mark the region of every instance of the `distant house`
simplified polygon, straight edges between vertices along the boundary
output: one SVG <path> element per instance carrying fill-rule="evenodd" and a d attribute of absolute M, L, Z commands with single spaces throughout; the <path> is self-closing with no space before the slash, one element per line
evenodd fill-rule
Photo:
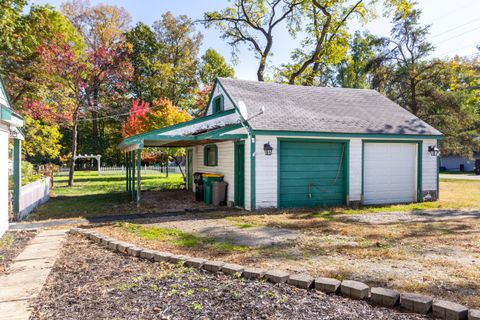
<path fill-rule="evenodd" d="M 438 159 L 435 149 L 443 134 L 374 90 L 310 87 L 219 78 L 214 85 L 205 117 L 127 138 L 118 147 L 124 151 L 131 168 L 138 167 L 140 151 L 145 147 L 187 147 L 187 189 L 194 191 L 193 174 L 197 172 L 222 174 L 228 185 L 227 201 L 244 209 L 337 206 L 358 203 L 369 204 L 404 203 L 436 199 L 438 195 Z M 131 190 L 133 171 L 129 170 L 127 176 L 127 189 Z M 136 179 L 137 187 L 140 180 L 137 172 Z"/>
<path fill-rule="evenodd" d="M 14 184 L 14 206 L 19 205 L 20 175 L 21 140 L 23 137 L 20 129 L 23 125 L 23 119 L 11 109 L 2 80 L 0 78 L 0 237 L 8 228 L 8 223 L 9 213 L 13 208 L 9 208 L 9 153 L 10 143 L 12 143 L 14 148 L 12 153 Z"/>
<path fill-rule="evenodd" d="M 475 161 L 480 158 L 480 151 L 474 152 L 473 159 L 467 159 L 466 157 L 458 156 L 441 156 L 441 170 L 450 171 L 455 171 L 472 172 L 475 168 Z"/>

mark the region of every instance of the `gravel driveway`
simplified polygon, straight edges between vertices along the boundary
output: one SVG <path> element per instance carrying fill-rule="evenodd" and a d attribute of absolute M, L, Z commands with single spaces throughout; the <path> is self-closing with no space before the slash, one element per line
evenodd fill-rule
<path fill-rule="evenodd" d="M 357 301 L 336 296 L 330 296 L 314 291 L 300 290 L 284 284 L 274 285 L 266 282 L 238 279 L 219 274 L 211 274 L 204 271 L 151 262 L 111 252 L 100 247 L 79 236 L 70 236 L 63 249 L 42 291 L 33 307 L 32 319 L 235 319 L 403 319 L 429 319 L 419 315 L 407 314 L 394 310 L 374 307 L 363 301 Z"/>

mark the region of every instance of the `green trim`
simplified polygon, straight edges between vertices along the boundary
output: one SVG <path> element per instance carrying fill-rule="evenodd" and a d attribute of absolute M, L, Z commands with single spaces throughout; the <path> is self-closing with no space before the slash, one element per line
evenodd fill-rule
<path fill-rule="evenodd" d="M 227 132 L 241 128 L 243 126 L 240 124 L 235 124 L 231 125 L 228 125 L 224 127 L 214 130 L 201 134 L 194 136 L 192 140 L 202 140 L 207 139 L 213 137 L 220 137 L 222 133 L 223 134 Z"/>
<path fill-rule="evenodd" d="M 13 168 L 14 190 L 14 195 L 13 193 L 14 201 L 13 199 L 14 207 L 14 212 L 19 215 L 20 209 L 21 187 L 21 144 L 21 140 L 17 139 L 14 139 L 13 163 Z"/>
<path fill-rule="evenodd" d="M 417 144 L 417 202 L 423 202 L 423 140 L 373 140 L 367 139 L 369 140 L 362 140 L 362 173 L 361 200 L 363 204 L 364 198 L 364 183 L 365 151 L 364 153 L 366 143 L 404 143 Z"/>
<path fill-rule="evenodd" d="M 440 135 L 419 135 L 397 134 L 390 134 L 368 133 L 343 133 L 321 132 L 288 131 L 266 130 L 255 130 L 257 135 L 271 135 L 284 136 L 291 137 L 289 136 L 312 137 L 324 137 L 331 138 L 329 137 L 348 138 L 381 138 L 390 139 L 394 138 L 407 139 L 436 139 L 440 140 L 444 137 Z"/>
<path fill-rule="evenodd" d="M 256 208 L 256 133 L 252 128 L 250 131 L 250 178 L 251 186 L 250 190 L 251 210 L 255 210 Z"/>
<path fill-rule="evenodd" d="M 187 166 L 187 188 L 189 191 L 193 191 L 193 149 L 189 148 L 186 150 L 186 154 L 187 160 L 186 162 Z"/>
<path fill-rule="evenodd" d="M 209 167 L 218 166 L 218 148 L 216 144 L 210 144 L 204 146 L 204 165 Z M 210 151 L 210 149 L 213 149 L 214 151 L 214 158 L 213 163 L 210 163 L 209 160 L 208 155 Z"/>
<path fill-rule="evenodd" d="M 419 202 L 423 202 L 423 141 L 420 141 L 417 146 L 417 201 Z"/>
<path fill-rule="evenodd" d="M 245 141 L 237 141 L 234 145 L 234 200 L 235 206 L 239 206 L 244 207 L 245 205 Z M 238 181 L 239 173 L 239 164 L 241 160 L 243 162 L 243 173 L 242 171 L 243 179 L 242 177 L 243 182 L 242 184 L 243 190 L 239 190 L 240 181 Z M 243 145 L 243 157 L 244 158 L 240 159 L 238 155 L 238 148 Z M 242 201 L 239 200 L 240 192 L 244 193 Z"/>
<path fill-rule="evenodd" d="M 195 124 L 222 117 L 228 115 L 235 113 L 235 109 L 231 109 L 220 113 L 210 115 L 184 122 L 174 125 L 166 127 L 140 134 L 129 137 L 125 139 L 119 144 L 117 148 L 121 148 L 126 145 L 139 143 L 142 140 L 148 140 L 145 138 L 152 136 L 169 131 Z"/>
<path fill-rule="evenodd" d="M 441 199 L 440 198 L 439 190 L 440 190 L 439 186 L 440 182 L 440 156 L 437 156 L 437 182 L 436 180 L 437 186 L 437 200 Z"/>
<path fill-rule="evenodd" d="M 330 143 L 340 143 L 344 144 L 344 156 L 343 163 L 345 174 L 344 192 L 345 194 L 345 202 L 348 206 L 350 195 L 349 197 L 350 177 L 350 165 L 349 161 L 350 157 L 350 140 L 336 139 L 316 139 L 294 138 L 277 138 L 277 208 L 280 208 L 280 170 L 281 146 L 281 142 L 314 142 L 323 143 L 321 142 Z"/>

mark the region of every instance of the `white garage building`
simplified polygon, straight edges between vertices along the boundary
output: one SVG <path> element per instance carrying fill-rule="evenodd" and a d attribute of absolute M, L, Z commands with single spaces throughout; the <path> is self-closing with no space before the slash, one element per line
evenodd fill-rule
<path fill-rule="evenodd" d="M 206 115 L 201 118 L 127 138 L 119 146 L 125 153 L 129 168 L 127 176 L 127 189 L 140 200 L 139 156 L 143 147 L 187 147 L 187 189 L 194 191 L 193 172 L 224 174 L 224 180 L 229 183 L 227 200 L 240 207 L 250 210 L 273 207 L 280 208 L 351 205 L 355 203 L 376 204 L 417 202 L 438 199 L 438 168 L 437 141 L 443 137 L 440 132 L 374 90 L 315 87 L 309 87 L 219 78 L 216 82 L 211 94 Z"/>

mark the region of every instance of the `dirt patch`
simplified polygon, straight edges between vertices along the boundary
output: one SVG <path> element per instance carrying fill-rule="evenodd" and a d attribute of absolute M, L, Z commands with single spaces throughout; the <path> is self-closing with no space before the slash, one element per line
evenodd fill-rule
<path fill-rule="evenodd" d="M 186 209 L 199 209 L 216 208 L 212 205 L 208 205 L 203 202 L 195 201 L 195 193 L 184 190 L 166 190 L 162 191 L 144 191 L 141 195 L 141 207 L 145 213 L 150 211 L 154 212 L 173 211 L 182 211 Z M 137 210 L 136 204 L 129 204 L 133 209 Z"/>
<path fill-rule="evenodd" d="M 427 319 L 418 315 L 406 314 L 393 310 L 373 307 L 364 301 L 356 301 L 335 296 L 329 296 L 313 291 L 299 290 L 287 285 L 275 285 L 264 282 L 232 278 L 221 274 L 210 274 L 202 271 L 166 264 L 153 263 L 136 258 L 110 252 L 78 236 L 72 236 L 67 241 L 42 291 L 33 306 L 33 313 L 31 319 L 85 319 L 89 318 L 146 319 L 334 319 Z"/>
<path fill-rule="evenodd" d="M 8 273 L 8 268 L 13 259 L 20 253 L 21 253 L 28 243 L 36 234 L 34 231 L 21 231 L 11 232 L 7 231 L 0 239 L 0 274 L 4 274 Z"/>
<path fill-rule="evenodd" d="M 190 216 L 184 216 L 172 219 L 173 218 L 164 219 L 160 218 L 153 220 L 156 222 L 149 225 L 165 228 L 173 228 L 203 236 L 210 237 L 217 240 L 230 243 L 234 245 L 239 245 L 251 247 L 259 247 L 287 243 L 296 239 L 299 233 L 297 231 L 288 229 L 262 226 L 258 227 L 246 224 L 238 226 L 225 219 L 201 219 Z"/>
<path fill-rule="evenodd" d="M 441 221 L 453 219 L 464 219 L 475 218 L 480 219 L 480 210 L 437 210 L 435 211 L 422 211 L 400 212 L 392 212 L 368 214 L 352 215 L 338 216 L 338 219 L 343 220 L 350 220 L 374 224 L 396 223 L 403 222 L 428 222 Z"/>

